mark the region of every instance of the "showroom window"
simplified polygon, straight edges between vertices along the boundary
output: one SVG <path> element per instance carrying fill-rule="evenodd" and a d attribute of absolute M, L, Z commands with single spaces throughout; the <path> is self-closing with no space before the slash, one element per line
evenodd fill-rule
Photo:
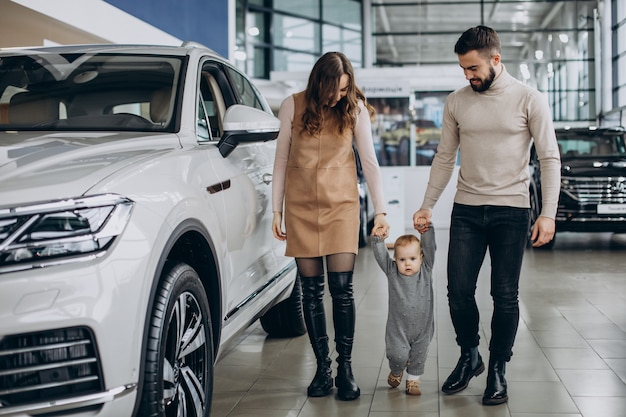
<path fill-rule="evenodd" d="M 309 71 L 319 56 L 328 51 L 341 51 L 351 60 L 354 67 L 362 67 L 362 23 L 361 3 L 353 0 L 236 0 L 236 50 L 234 56 L 237 66 L 254 78 L 269 79 L 271 71 L 293 72 L 298 71 Z"/>
<path fill-rule="evenodd" d="M 499 33 L 502 44 L 502 59 L 507 69 L 514 77 L 540 90 L 547 96 L 554 111 L 554 121 L 567 123 L 574 122 L 589 123 L 596 119 L 595 87 L 594 12 L 598 5 L 596 0 L 559 1 L 531 0 L 471 0 L 460 2 L 456 0 L 424 0 L 419 2 L 411 2 L 411 19 L 406 19 L 408 2 L 372 2 L 373 67 L 386 67 L 438 65 L 458 65 L 457 58 L 453 51 L 454 45 L 463 30 L 455 17 L 462 17 L 463 21 L 490 26 Z"/>
<path fill-rule="evenodd" d="M 612 99 L 613 108 L 619 113 L 619 122 L 626 125 L 626 5 L 624 1 L 618 0 L 612 0 L 612 26 L 611 24 L 613 52 L 612 50 L 612 86 L 613 84 Z"/>

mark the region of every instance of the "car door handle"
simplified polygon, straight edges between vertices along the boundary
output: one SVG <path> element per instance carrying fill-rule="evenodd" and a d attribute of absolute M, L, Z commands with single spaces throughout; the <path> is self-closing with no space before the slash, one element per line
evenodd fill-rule
<path fill-rule="evenodd" d="M 272 174 L 266 173 L 262 175 L 262 181 L 267 185 L 268 185 L 272 182 L 273 176 Z"/>

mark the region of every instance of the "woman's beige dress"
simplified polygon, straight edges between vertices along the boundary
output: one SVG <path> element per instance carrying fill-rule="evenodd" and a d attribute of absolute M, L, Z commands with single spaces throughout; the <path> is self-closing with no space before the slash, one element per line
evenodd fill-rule
<path fill-rule="evenodd" d="M 302 117 L 305 107 L 304 93 L 294 94 L 295 108 L 291 133 L 292 137 L 287 166 L 285 185 L 285 228 L 288 236 L 285 256 L 298 257 L 316 257 L 345 252 L 358 253 L 358 234 L 360 223 L 360 215 L 355 156 L 352 145 L 353 133 L 351 129 L 341 136 L 326 122 L 318 135 L 312 136 L 302 130 Z"/>

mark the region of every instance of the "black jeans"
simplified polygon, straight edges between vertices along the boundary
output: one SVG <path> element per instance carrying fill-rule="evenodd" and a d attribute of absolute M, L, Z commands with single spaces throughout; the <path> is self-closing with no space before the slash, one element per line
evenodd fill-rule
<path fill-rule="evenodd" d="M 448 298 L 451 316 L 457 337 L 457 342 L 461 348 L 471 348 L 479 345 L 479 314 L 475 298 L 477 278 L 488 248 L 491 260 L 491 293 L 494 307 L 491 325 L 491 339 L 489 347 L 492 356 L 506 361 L 510 360 L 519 320 L 518 290 L 520 272 L 529 229 L 530 216 L 529 209 L 500 206 L 471 206 L 454 203 L 452 212 L 448 259 Z"/>

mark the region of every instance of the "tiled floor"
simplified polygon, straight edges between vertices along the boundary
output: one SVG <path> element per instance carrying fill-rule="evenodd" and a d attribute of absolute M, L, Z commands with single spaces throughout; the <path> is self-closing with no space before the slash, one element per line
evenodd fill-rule
<path fill-rule="evenodd" d="M 435 417 L 626 417 L 626 235 L 561 233 L 553 251 L 528 250 L 525 257 L 520 292 L 521 320 L 513 358 L 507 369 L 509 400 L 508 404 L 487 407 L 480 404 L 485 384 L 486 372 L 471 381 L 467 390 L 453 396 L 441 393 L 440 386 L 455 365 L 459 355 L 447 308 L 445 271 L 448 229 L 437 230 L 438 248 L 434 273 L 436 293 L 436 331 L 421 384 L 423 393 L 420 397 L 407 396 L 402 389 L 390 389 L 385 381 L 389 370 L 385 356 L 384 333 L 387 309 L 387 286 L 369 248 L 362 250 L 357 259 L 355 290 L 357 309 L 357 327 L 353 357 L 353 369 L 362 394 L 357 401 L 341 402 L 333 395 L 322 398 L 307 398 L 306 388 L 314 374 L 315 360 L 306 335 L 292 339 L 269 339 L 258 324 L 249 329 L 238 344 L 216 366 L 213 417 L 310 417 L 314 416 L 397 417 L 410 416 Z M 481 355 L 488 357 L 489 322 L 491 314 L 487 259 L 479 280 L 477 297 L 481 311 Z M 330 298 L 326 295 L 327 319 L 330 311 Z"/>

